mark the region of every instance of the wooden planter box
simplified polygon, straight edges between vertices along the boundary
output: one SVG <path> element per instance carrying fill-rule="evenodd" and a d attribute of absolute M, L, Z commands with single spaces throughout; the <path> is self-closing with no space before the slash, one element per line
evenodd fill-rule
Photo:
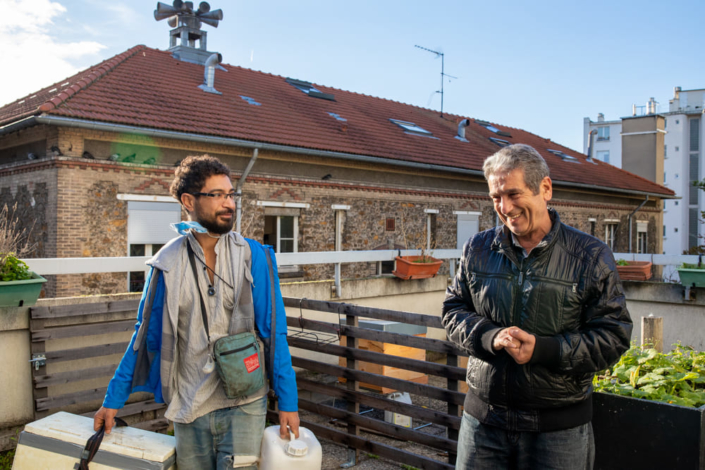
<path fill-rule="evenodd" d="M 593 398 L 593 425 L 596 449 L 594 470 L 659 469 L 697 470 L 705 468 L 705 410 L 685 407 L 605 393 L 594 393 Z"/>
<path fill-rule="evenodd" d="M 13 281 L 6 281 L 0 282 L 0 307 L 18 307 L 34 305 L 39 297 L 43 283 L 48 281 L 32 271 L 32 278 L 27 280 Z"/>
<path fill-rule="evenodd" d="M 628 261 L 628 266 L 617 266 L 617 270 L 621 279 L 621 280 L 646 281 L 652 277 L 652 263 L 645 261 Z"/>
<path fill-rule="evenodd" d="M 700 269 L 678 268 L 677 270 L 679 274 L 680 279 L 680 283 L 684 286 L 697 287 L 705 287 L 705 269 Z"/>
<path fill-rule="evenodd" d="M 431 257 L 413 256 L 396 256 L 396 268 L 392 273 L 399 278 L 407 280 L 412 279 L 422 279 L 435 277 L 443 261 Z M 432 262 L 417 262 L 424 258 L 432 260 Z"/>

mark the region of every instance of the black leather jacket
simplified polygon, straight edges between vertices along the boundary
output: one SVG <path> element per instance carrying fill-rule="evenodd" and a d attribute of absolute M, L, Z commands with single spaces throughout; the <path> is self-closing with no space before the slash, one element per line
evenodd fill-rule
<path fill-rule="evenodd" d="M 592 392 L 592 379 L 595 372 L 605 369 L 616 362 L 630 344 L 632 325 L 612 251 L 600 240 L 561 223 L 557 213 L 551 209 L 552 229 L 539 246 L 533 249 L 526 259 L 514 246 L 508 229 L 500 227 L 476 234 L 465 244 L 459 270 L 447 292 L 443 307 L 442 321 L 450 340 L 469 353 L 467 373 L 468 395 L 472 394 L 492 410 L 495 404 L 509 409 L 538 410 L 571 406 L 587 400 Z M 537 340 L 533 356 L 528 364 L 519 365 L 504 351 L 493 352 L 492 340 L 502 327 L 516 326 L 536 336 Z M 538 431 L 536 418 L 529 418 L 527 428 Z M 481 421 L 491 419 L 486 416 L 474 416 Z M 511 420 L 517 418 L 508 416 L 499 420 Z"/>

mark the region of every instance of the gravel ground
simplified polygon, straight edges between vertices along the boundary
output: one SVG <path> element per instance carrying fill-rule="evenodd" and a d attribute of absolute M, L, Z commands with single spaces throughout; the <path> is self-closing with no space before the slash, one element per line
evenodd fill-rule
<path fill-rule="evenodd" d="M 400 440 L 370 432 L 361 431 L 361 437 L 402 450 L 443 462 L 447 462 L 447 455 L 441 451 L 419 444 Z M 348 461 L 348 452 L 347 447 L 326 440 L 320 439 L 323 450 L 323 462 L 322 469 L 327 470 L 339 469 L 341 464 Z M 397 470 L 401 468 L 401 463 L 389 461 L 364 452 L 360 452 L 360 459 L 354 469 Z M 301 419 L 345 431 L 344 425 L 338 425 L 329 418 L 302 410 L 300 411 Z M 447 404 L 443 401 L 412 395 L 412 404 L 444 412 L 447 412 Z M 419 431 L 445 438 L 447 428 L 432 424 L 419 429 Z M 438 377 L 429 376 L 429 385 L 445 388 L 446 380 Z M 372 410 L 364 414 L 364 416 L 384 420 L 384 412 L 380 410 Z M 338 400 L 326 402 L 327 405 L 345 409 L 345 400 Z M 413 419 L 412 427 L 424 426 L 428 423 Z M 366 411 L 367 407 L 361 407 L 361 411 Z M 346 386 L 342 384 L 336 385 L 342 388 Z"/>

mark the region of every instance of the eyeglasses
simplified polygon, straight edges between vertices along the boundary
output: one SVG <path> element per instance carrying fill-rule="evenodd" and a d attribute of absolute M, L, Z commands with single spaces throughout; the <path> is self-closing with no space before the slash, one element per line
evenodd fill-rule
<path fill-rule="evenodd" d="M 237 192 L 233 192 L 227 193 L 218 192 L 210 193 L 199 192 L 197 193 L 192 193 L 193 196 L 204 196 L 212 198 L 216 201 L 220 201 L 224 198 L 232 200 L 239 194 Z"/>

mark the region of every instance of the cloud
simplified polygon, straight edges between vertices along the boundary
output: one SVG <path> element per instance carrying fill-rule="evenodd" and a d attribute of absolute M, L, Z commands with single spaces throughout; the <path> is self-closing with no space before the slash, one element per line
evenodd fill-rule
<path fill-rule="evenodd" d="M 50 84 L 61 80 L 77 72 L 82 68 L 74 64 L 77 60 L 94 55 L 106 47 L 95 41 L 64 42 L 51 34 L 55 20 L 67 12 L 66 8 L 59 3 L 48 0 L 0 0 L 0 38 L 3 73 L 0 77 L 0 106 L 25 96 Z"/>

